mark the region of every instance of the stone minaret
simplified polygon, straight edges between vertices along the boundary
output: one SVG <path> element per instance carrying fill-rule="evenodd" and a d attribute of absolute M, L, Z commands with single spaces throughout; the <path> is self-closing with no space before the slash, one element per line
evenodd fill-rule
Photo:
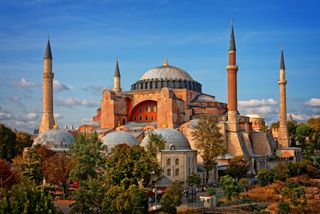
<path fill-rule="evenodd" d="M 287 119 L 286 100 L 286 87 L 287 81 L 285 78 L 285 66 L 284 59 L 283 50 L 281 51 L 280 70 L 280 77 L 278 83 L 279 83 L 280 93 L 280 118 L 279 133 L 278 140 L 279 148 L 288 148 L 289 146 L 288 130 L 287 125 Z"/>
<path fill-rule="evenodd" d="M 233 24 L 232 22 L 231 27 L 230 43 L 229 54 L 229 63 L 227 67 L 226 67 L 228 74 L 228 117 L 229 131 L 237 131 L 237 101 L 237 75 L 238 67 L 236 64 L 236 48 L 234 34 Z"/>
<path fill-rule="evenodd" d="M 121 88 L 120 83 L 121 79 L 119 66 L 118 64 L 118 60 L 116 60 L 116 63 L 114 75 L 114 84 L 113 91 L 117 93 L 122 91 Z"/>
<path fill-rule="evenodd" d="M 55 123 L 53 113 L 53 82 L 54 74 L 52 71 L 52 54 L 51 50 L 50 41 L 48 40 L 47 46 L 44 57 L 43 78 L 43 112 L 39 131 L 40 133 L 48 130 L 53 128 L 53 127 Z"/>

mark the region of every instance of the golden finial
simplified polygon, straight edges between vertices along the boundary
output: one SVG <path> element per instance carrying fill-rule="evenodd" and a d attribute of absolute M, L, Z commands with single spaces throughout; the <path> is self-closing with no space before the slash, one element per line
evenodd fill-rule
<path fill-rule="evenodd" d="M 56 121 L 53 127 L 53 129 L 59 129 L 59 126 L 57 122 Z"/>
<path fill-rule="evenodd" d="M 168 61 L 168 59 L 166 55 L 165 60 L 163 66 L 166 67 L 168 67 L 169 66 Z"/>
<path fill-rule="evenodd" d="M 166 128 L 168 127 L 167 124 L 167 117 L 165 117 L 164 120 L 163 126 L 161 127 Z"/>

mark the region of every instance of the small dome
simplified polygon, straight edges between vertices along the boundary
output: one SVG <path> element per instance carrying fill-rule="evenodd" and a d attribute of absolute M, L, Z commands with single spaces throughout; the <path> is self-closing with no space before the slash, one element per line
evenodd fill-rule
<path fill-rule="evenodd" d="M 106 135 L 102 138 L 102 143 L 110 149 L 120 144 L 127 144 L 128 146 L 139 145 L 139 141 L 132 135 L 126 132 L 122 131 L 114 131 L 116 132 L 112 132 Z"/>
<path fill-rule="evenodd" d="M 46 146 L 48 148 L 55 151 L 65 151 L 69 150 L 69 146 L 73 143 L 74 139 L 72 135 L 68 132 L 60 129 L 51 129 L 49 130 L 48 130 L 39 134 L 34 140 L 33 146 L 40 145 Z"/>
<path fill-rule="evenodd" d="M 153 131 L 157 134 L 160 134 L 164 139 L 166 141 L 165 150 L 192 150 L 188 141 L 182 133 L 174 129 L 170 128 L 160 128 Z M 141 143 L 141 146 L 145 146 L 148 143 L 149 139 L 148 134 L 143 140 Z"/>
<path fill-rule="evenodd" d="M 144 73 L 140 79 L 140 80 L 155 79 L 164 79 L 183 80 L 187 80 L 191 81 L 193 80 L 192 78 L 187 72 L 180 68 L 169 65 L 165 65 L 157 67 L 151 69 Z"/>

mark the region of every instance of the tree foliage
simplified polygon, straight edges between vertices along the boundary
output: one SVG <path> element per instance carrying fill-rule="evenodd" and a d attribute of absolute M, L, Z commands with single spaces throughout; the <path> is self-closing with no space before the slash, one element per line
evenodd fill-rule
<path fill-rule="evenodd" d="M 38 214 L 50 213 L 52 214 L 57 213 L 52 200 L 50 194 L 39 187 L 33 185 L 28 183 L 23 184 L 15 185 L 10 189 L 4 190 L 5 189 L 0 190 L 0 213 L 25 214 L 29 213 Z"/>
<path fill-rule="evenodd" d="M 105 166 L 105 158 L 102 151 L 102 143 L 97 134 L 95 133 L 89 135 L 87 134 L 78 133 L 75 137 L 74 143 L 71 146 L 69 151 L 72 159 L 74 159 L 75 163 L 74 167 L 70 173 L 72 179 L 79 182 L 79 184 L 84 181 L 88 180 L 89 177 L 94 178 L 101 177 L 103 173 Z"/>
<path fill-rule="evenodd" d="M 163 195 L 160 201 L 161 207 L 161 208 L 164 212 L 171 213 L 176 213 L 176 206 L 180 205 L 182 202 L 182 189 L 181 184 L 177 182 L 173 182 L 168 188 L 166 192 Z"/>
<path fill-rule="evenodd" d="M 265 186 L 269 184 L 273 183 L 274 179 L 275 181 L 275 176 L 274 171 L 266 169 L 262 169 L 264 170 L 260 170 L 257 175 L 257 180 L 260 186 Z"/>
<path fill-rule="evenodd" d="M 228 175 L 227 175 L 220 178 L 220 184 L 224 192 L 224 194 L 230 201 L 233 198 L 238 198 L 240 194 L 241 190 L 241 185 L 233 178 Z"/>
<path fill-rule="evenodd" d="M 223 136 L 220 132 L 216 122 L 213 118 L 209 117 L 201 117 L 198 122 L 198 125 L 194 126 L 194 130 L 192 133 L 193 140 L 195 140 L 196 146 L 203 160 L 206 171 L 206 184 L 208 181 L 209 172 L 216 166 L 216 161 L 218 156 L 225 154 L 225 146 Z"/>
<path fill-rule="evenodd" d="M 280 203 L 287 204 L 288 204 L 298 209 L 299 213 L 302 211 L 303 214 L 304 207 L 305 207 L 307 203 L 306 198 L 305 191 L 304 187 L 294 182 L 286 182 L 286 183 L 285 187 L 282 188 L 280 192 L 282 200 L 281 200 L 278 206 L 280 206 L 279 207 L 281 211 L 281 205 Z M 289 210 L 290 212 L 290 208 L 289 206 Z"/>
<path fill-rule="evenodd" d="M 102 206 L 103 206 L 103 213 L 135 214 L 143 213 L 147 213 L 148 211 L 148 200 L 147 191 L 145 188 L 139 187 L 135 185 L 130 185 L 127 189 L 123 186 L 119 186 L 117 185 L 111 187 L 106 194 L 104 198 Z"/>
<path fill-rule="evenodd" d="M 311 129 L 312 128 L 315 132 L 320 132 L 320 117 L 316 117 L 318 118 L 310 118 L 307 122 L 307 123 Z"/>
<path fill-rule="evenodd" d="M 234 157 L 234 158 L 230 160 L 230 162 L 226 171 L 226 175 L 227 174 L 234 178 L 239 179 L 246 176 L 246 175 L 250 168 L 250 163 L 249 161 L 244 159 L 243 156 L 237 156 L 239 157 Z"/>
<path fill-rule="evenodd" d="M 29 147 L 31 147 L 33 142 L 32 135 L 28 133 L 19 131 L 19 132 L 14 133 L 16 134 L 16 142 L 17 142 L 16 147 L 16 151 L 19 155 L 20 154 L 22 153 L 24 148 Z"/>
<path fill-rule="evenodd" d="M 19 173 L 13 168 L 11 166 L 6 160 L 2 159 L 0 159 L 0 188 L 8 189 L 12 187 L 13 185 L 18 183 L 19 181 Z"/>
<path fill-rule="evenodd" d="M 11 129 L 2 124 L 0 124 L 0 158 L 3 159 L 10 160 L 14 158 L 17 153 L 17 148 L 16 150 L 17 145 L 16 136 L 15 132 L 11 130 Z"/>
<path fill-rule="evenodd" d="M 107 156 L 106 165 L 106 174 L 109 179 L 113 185 L 124 185 L 125 189 L 132 185 L 140 186 L 138 185 L 141 184 L 145 187 L 148 185 L 152 176 L 160 176 L 162 170 L 160 165 L 156 159 L 148 154 L 144 149 L 144 148 L 138 145 L 135 145 L 131 147 L 125 144 L 120 144 L 113 148 Z"/>
<path fill-rule="evenodd" d="M 157 154 L 162 150 L 165 148 L 165 144 L 166 142 L 163 137 L 159 134 L 153 132 L 149 132 L 148 135 L 148 142 L 146 146 L 146 149 L 148 153 L 152 156 L 156 158 Z"/>
<path fill-rule="evenodd" d="M 188 176 L 187 181 L 189 186 L 195 185 L 199 186 L 197 185 L 200 185 L 201 181 L 200 175 L 196 173 L 192 173 L 192 174 Z"/>

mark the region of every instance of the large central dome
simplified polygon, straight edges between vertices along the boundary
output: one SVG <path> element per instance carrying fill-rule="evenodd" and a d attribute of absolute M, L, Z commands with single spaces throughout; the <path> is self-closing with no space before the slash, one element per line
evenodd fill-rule
<path fill-rule="evenodd" d="M 177 88 L 184 88 L 195 91 L 200 92 L 203 90 L 201 84 L 194 80 L 187 72 L 180 68 L 173 66 L 169 65 L 166 57 L 165 62 L 162 66 L 155 67 L 149 70 L 144 73 L 138 81 L 131 86 L 131 90 L 141 90 L 160 89 L 166 87 L 174 89 Z"/>
<path fill-rule="evenodd" d="M 157 67 L 151 69 L 144 73 L 140 79 L 140 80 L 155 79 L 164 79 L 183 80 L 188 80 L 192 81 L 193 80 L 192 78 L 187 72 L 180 68 L 169 65 L 165 65 Z"/>

